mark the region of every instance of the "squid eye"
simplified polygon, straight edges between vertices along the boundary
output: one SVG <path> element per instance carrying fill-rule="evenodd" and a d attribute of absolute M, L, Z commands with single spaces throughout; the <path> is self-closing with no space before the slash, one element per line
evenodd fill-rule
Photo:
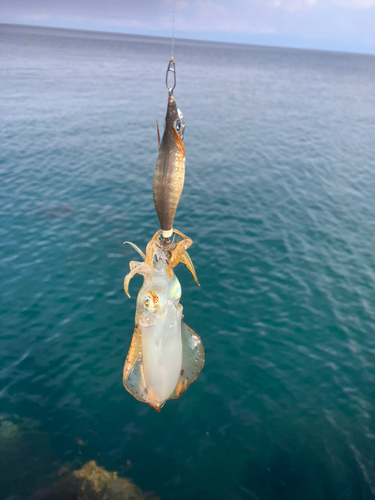
<path fill-rule="evenodd" d="M 149 292 L 144 302 L 144 309 L 149 313 L 154 313 L 158 311 L 160 309 L 164 307 L 165 303 L 165 299 L 157 294 L 151 291 L 152 292 Z"/>
<path fill-rule="evenodd" d="M 177 119 L 176 122 L 176 131 L 179 131 L 181 128 L 181 124 L 179 119 Z"/>
<path fill-rule="evenodd" d="M 157 294 L 150 292 L 152 293 L 149 293 L 144 303 L 144 307 L 146 311 L 150 313 L 154 313 L 158 309 L 160 308 L 160 304 L 159 297 Z"/>

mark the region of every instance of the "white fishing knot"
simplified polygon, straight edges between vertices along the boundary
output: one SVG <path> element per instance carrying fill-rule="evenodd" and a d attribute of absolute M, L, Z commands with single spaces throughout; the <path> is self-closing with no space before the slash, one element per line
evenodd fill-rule
<path fill-rule="evenodd" d="M 162 234 L 163 238 L 170 238 L 172 236 L 173 232 L 173 228 L 170 230 L 166 231 L 162 230 Z"/>

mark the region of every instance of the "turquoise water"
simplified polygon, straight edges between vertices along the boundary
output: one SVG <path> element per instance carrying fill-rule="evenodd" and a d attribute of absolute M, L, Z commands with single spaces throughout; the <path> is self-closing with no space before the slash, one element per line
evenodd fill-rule
<path fill-rule="evenodd" d="M 0 160 L 0 303 L 1 311 L 0 411 L 17 426 L 15 436 L 0 436 L 0 498 L 25 499 L 38 487 L 51 483 L 62 465 L 78 467 L 88 459 L 133 479 L 142 489 L 155 491 L 162 500 L 214 499 L 289 500 L 372 499 L 375 495 L 375 297 L 375 56 L 181 41 L 176 41 L 177 103 L 186 117 L 186 183 L 174 226 L 195 240 L 190 252 L 201 284 L 199 289 L 184 266 L 178 267 L 186 323 L 202 337 L 206 352 L 205 369 L 180 400 L 168 402 L 160 413 L 134 400 L 122 387 L 122 368 L 134 327 L 135 297 L 143 279 L 136 277 L 131 284 L 132 299 L 126 298 L 122 286 L 129 262 L 138 255 L 122 241 L 129 240 L 143 248 L 158 228 L 152 197 L 152 179 L 158 151 L 155 120 L 164 120 L 167 98 L 164 79 L 170 52 L 170 40 L 1 25 Z"/>

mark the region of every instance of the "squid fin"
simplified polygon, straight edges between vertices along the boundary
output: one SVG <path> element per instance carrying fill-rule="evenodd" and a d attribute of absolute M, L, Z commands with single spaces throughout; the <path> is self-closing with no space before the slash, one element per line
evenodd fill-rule
<path fill-rule="evenodd" d="M 172 129 L 173 131 L 179 146 L 182 152 L 182 155 L 184 159 L 185 157 L 185 148 L 183 142 L 180 137 L 172 125 Z"/>
<path fill-rule="evenodd" d="M 181 259 L 181 263 L 184 263 L 187 267 L 193 276 L 194 279 L 198 286 L 200 286 L 196 273 L 194 266 L 189 255 L 188 255 L 187 251 L 185 251 L 182 256 Z"/>
<path fill-rule="evenodd" d="M 158 121 L 156 120 L 157 133 L 158 141 L 158 149 L 160 150 L 161 143 L 160 138 L 159 128 L 158 125 Z"/>
<path fill-rule="evenodd" d="M 139 254 L 145 261 L 146 257 L 142 250 L 136 245 L 134 243 L 126 241 L 126 242 L 122 243 L 124 244 L 128 244 L 134 248 Z"/>
<path fill-rule="evenodd" d="M 186 390 L 189 385 L 197 378 L 204 365 L 205 358 L 203 346 L 200 337 L 182 321 L 181 324 L 182 350 L 182 366 L 180 376 L 175 390 L 169 399 L 179 398 L 182 392 Z"/>

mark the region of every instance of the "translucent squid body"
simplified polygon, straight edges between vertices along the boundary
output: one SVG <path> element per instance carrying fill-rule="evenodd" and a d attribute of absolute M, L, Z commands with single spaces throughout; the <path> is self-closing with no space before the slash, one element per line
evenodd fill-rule
<path fill-rule="evenodd" d="M 172 231 L 182 237 L 179 242 L 161 238 L 162 231 L 158 231 L 147 245 L 146 255 L 135 245 L 128 242 L 142 257 L 144 262 L 130 262 L 130 273 L 125 277 L 124 288 L 127 295 L 130 280 L 137 273 L 143 275 L 144 281 L 137 298 L 135 321 L 135 327 L 131 344 L 124 366 L 123 377 L 124 386 L 137 400 L 147 403 L 159 412 L 166 400 L 179 398 L 182 392 L 196 379 L 204 364 L 204 352 L 200 337 L 182 321 L 182 306 L 179 302 L 181 295 L 181 286 L 172 269 L 180 262 L 184 263 L 192 273 L 195 280 L 198 283 L 194 267 L 190 258 L 186 251 L 193 243 L 191 239 L 176 230 Z"/>

